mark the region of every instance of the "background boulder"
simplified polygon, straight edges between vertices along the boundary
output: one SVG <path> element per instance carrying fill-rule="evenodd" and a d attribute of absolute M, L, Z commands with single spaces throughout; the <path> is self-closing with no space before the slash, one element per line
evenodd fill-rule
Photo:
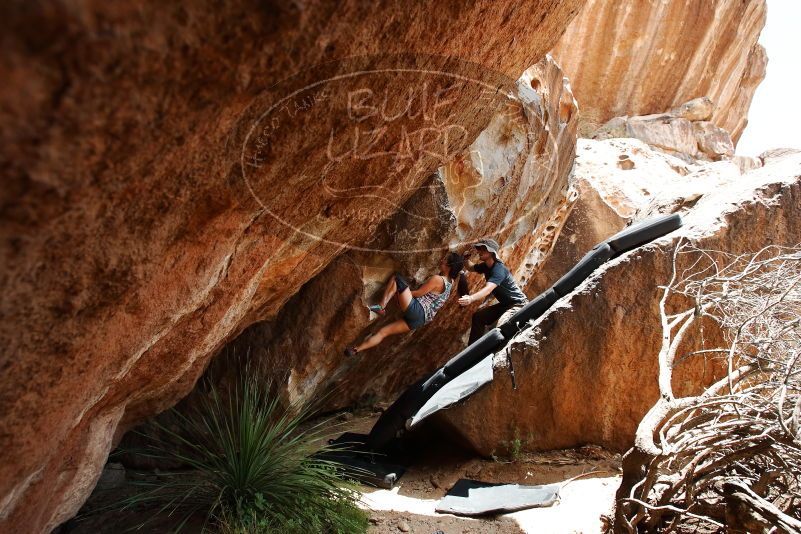
<path fill-rule="evenodd" d="M 582 109 L 581 135 L 587 135 L 613 117 L 627 115 L 648 115 L 658 113 L 698 97 L 708 96 L 716 105 L 710 120 L 730 133 L 735 145 L 747 123 L 747 113 L 756 88 L 764 78 L 767 61 L 765 50 L 757 41 L 766 19 L 766 1 L 712 0 L 699 2 L 695 0 L 642 1 L 638 0 L 588 0 L 580 13 L 569 26 L 552 53 L 572 82 L 574 91 Z"/>
<path fill-rule="evenodd" d="M 698 119 L 693 117 L 706 117 L 708 109 L 697 109 L 707 107 L 707 103 L 711 104 L 708 98 L 698 98 L 666 113 L 644 116 L 624 117 L 615 117 L 588 136 L 594 139 L 629 138 L 638 139 L 664 152 L 691 162 L 697 160 L 716 161 L 734 158 L 734 146 L 729 132 L 702 118 Z"/>
<path fill-rule="evenodd" d="M 684 191 L 661 179 L 673 162 L 681 170 L 681 163 L 628 140 L 588 141 L 579 144 L 576 171 L 593 194 L 577 204 L 551 258 L 579 257 L 587 243 L 573 240 L 572 225 L 581 221 L 579 209 L 603 207 L 613 229 L 628 219 L 639 219 L 660 212 L 682 212 L 684 228 L 605 264 L 571 294 L 557 302 L 551 310 L 510 342 L 498 362 L 510 357 L 518 388 L 513 389 L 508 368 L 495 367 L 495 380 L 457 406 L 434 415 L 432 425 L 443 427 L 482 455 L 507 450 L 516 439 L 523 449 L 556 449 L 591 443 L 622 451 L 632 446 L 637 425 L 659 395 L 657 354 L 662 340 L 659 311 L 660 285 L 670 279 L 673 249 L 681 237 L 702 248 L 733 253 L 755 252 L 766 245 L 794 245 L 801 242 L 801 155 L 791 154 L 771 160 L 763 167 L 740 176 L 737 166 L 730 162 L 706 163 L 685 176 L 676 171 L 673 182 L 686 184 Z M 697 358 L 680 363 L 674 370 L 674 387 L 679 395 L 697 392 L 720 376 L 719 362 L 712 358 Z M 599 166 L 617 168 L 619 151 L 634 153 L 635 169 L 610 173 L 597 182 L 592 179 Z M 702 345 L 698 336 L 688 336 L 683 346 L 688 352 Z M 601 238 L 608 228 L 590 227 Z M 711 327 L 705 335 L 715 336 Z"/>

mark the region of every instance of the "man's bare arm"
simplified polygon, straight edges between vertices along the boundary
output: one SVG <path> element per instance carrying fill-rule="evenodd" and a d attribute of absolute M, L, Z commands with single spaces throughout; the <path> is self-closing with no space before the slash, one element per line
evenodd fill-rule
<path fill-rule="evenodd" d="M 464 296 L 459 299 L 459 304 L 463 306 L 467 306 L 476 301 L 482 300 L 488 296 L 497 286 L 497 284 L 491 282 L 487 282 L 483 288 L 473 294 L 469 294 Z"/>

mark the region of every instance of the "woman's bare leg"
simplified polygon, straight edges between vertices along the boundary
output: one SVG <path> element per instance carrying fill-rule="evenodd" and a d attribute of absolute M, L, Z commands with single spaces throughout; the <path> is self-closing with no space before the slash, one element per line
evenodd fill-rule
<path fill-rule="evenodd" d="M 356 347 L 357 353 L 373 347 L 381 343 L 385 338 L 390 336 L 408 332 L 410 331 L 408 324 L 403 320 L 398 320 L 381 328 L 372 336 Z"/>
<path fill-rule="evenodd" d="M 408 287 L 398 293 L 397 290 L 397 283 L 394 275 L 389 281 L 386 286 L 380 303 L 383 309 L 386 307 L 393 295 L 397 294 L 400 307 L 402 311 L 406 311 L 411 301 L 412 297 L 410 289 Z"/>
<path fill-rule="evenodd" d="M 392 276 L 386 285 L 384 291 L 380 304 L 385 309 L 388 303 L 397 290 L 397 286 L 396 281 L 394 276 Z"/>
<path fill-rule="evenodd" d="M 401 310 L 405 312 L 409 305 L 413 297 L 412 298 L 411 290 L 407 287 L 402 291 L 397 294 L 398 300 Z"/>

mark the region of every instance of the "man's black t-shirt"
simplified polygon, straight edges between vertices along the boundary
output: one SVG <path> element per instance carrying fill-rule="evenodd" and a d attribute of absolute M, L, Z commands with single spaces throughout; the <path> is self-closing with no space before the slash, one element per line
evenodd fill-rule
<path fill-rule="evenodd" d="M 528 301 L 526 297 L 517 285 L 510 272 L 506 266 L 500 261 L 496 260 L 492 267 L 488 267 L 486 263 L 483 262 L 473 265 L 473 271 L 484 274 L 487 281 L 495 284 L 498 286 L 491 292 L 500 304 L 511 306 L 524 304 Z"/>

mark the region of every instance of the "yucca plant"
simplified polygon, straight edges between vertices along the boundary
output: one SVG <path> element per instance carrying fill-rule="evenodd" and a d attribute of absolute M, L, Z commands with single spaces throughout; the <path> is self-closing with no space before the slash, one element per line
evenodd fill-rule
<path fill-rule="evenodd" d="M 156 481 L 141 482 L 144 490 L 125 500 L 125 506 L 159 503 L 163 512 L 183 514 L 184 522 L 196 514 L 206 514 L 206 527 L 233 534 L 281 532 L 358 533 L 367 530 L 367 514 L 356 506 L 358 494 L 339 477 L 338 464 L 315 456 L 324 435 L 320 425 L 304 429 L 301 425 L 313 413 L 310 405 L 283 407 L 276 397 L 269 394 L 270 386 L 245 373 L 231 389 L 222 394 L 218 386 L 208 385 L 208 392 L 184 413 L 173 409 L 171 426 L 154 422 L 158 434 L 144 454 L 156 459 L 181 463 L 186 469 L 162 473 Z"/>

